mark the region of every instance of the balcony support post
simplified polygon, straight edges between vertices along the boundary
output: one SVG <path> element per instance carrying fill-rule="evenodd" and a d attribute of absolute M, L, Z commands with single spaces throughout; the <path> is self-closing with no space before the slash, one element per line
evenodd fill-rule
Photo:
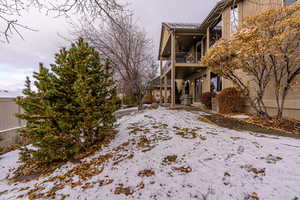
<path fill-rule="evenodd" d="M 167 105 L 168 102 L 167 101 L 168 98 L 167 93 L 167 76 L 165 76 L 164 79 L 164 103 L 166 107 Z"/>
<path fill-rule="evenodd" d="M 201 58 L 205 57 L 204 56 L 204 40 L 202 38 L 201 43 Z"/>
<path fill-rule="evenodd" d="M 174 108 L 176 103 L 175 100 L 175 76 L 176 60 L 176 45 L 175 47 L 176 43 L 175 41 L 176 37 L 175 32 L 172 32 L 171 41 L 171 108 Z"/>
<path fill-rule="evenodd" d="M 160 58 L 160 101 L 159 99 L 160 104 L 164 103 L 162 102 L 163 100 L 162 89 L 163 85 L 162 80 L 163 82 L 162 78 L 163 80 L 162 74 L 163 76 L 162 67 L 162 58 Z"/>
<path fill-rule="evenodd" d="M 210 92 L 211 90 L 211 72 L 208 68 L 206 71 L 207 71 L 206 80 L 207 84 L 206 88 L 206 92 Z M 206 40 L 207 44 L 207 48 L 206 52 L 209 50 L 210 46 L 210 27 L 208 27 L 207 30 L 207 42 Z"/>

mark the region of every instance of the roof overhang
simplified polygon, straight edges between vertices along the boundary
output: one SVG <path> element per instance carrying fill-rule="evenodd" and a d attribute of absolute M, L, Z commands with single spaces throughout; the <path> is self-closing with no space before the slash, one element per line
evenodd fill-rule
<path fill-rule="evenodd" d="M 244 0 L 222 0 L 220 1 L 219 1 L 202 23 L 199 28 L 202 33 L 206 33 L 208 27 L 209 27 L 217 23 L 217 22 L 222 16 L 223 11 L 228 7 L 243 1 Z"/>

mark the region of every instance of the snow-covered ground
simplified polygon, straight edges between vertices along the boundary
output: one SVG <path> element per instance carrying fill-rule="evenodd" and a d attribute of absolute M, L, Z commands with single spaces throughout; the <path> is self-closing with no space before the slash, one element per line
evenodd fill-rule
<path fill-rule="evenodd" d="M 149 110 L 124 117 L 118 120 L 119 133 L 111 144 L 102 151 L 76 164 L 68 163 L 49 176 L 25 183 L 9 183 L 6 178 L 11 176 L 13 169 L 17 167 L 17 151 L 11 152 L 0 157 L 0 200 L 37 198 L 44 199 L 55 197 L 55 199 L 119 200 L 123 199 L 160 200 L 170 199 L 179 200 L 199 199 L 220 200 L 248 200 L 252 199 L 275 200 L 295 200 L 300 198 L 300 140 L 248 132 L 240 132 L 219 127 L 199 121 L 198 117 L 204 113 L 199 112 L 177 111 L 160 108 L 156 110 Z"/>

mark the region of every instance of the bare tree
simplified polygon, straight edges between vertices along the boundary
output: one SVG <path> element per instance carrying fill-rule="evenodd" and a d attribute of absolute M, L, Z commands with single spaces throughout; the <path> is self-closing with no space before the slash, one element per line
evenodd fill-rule
<path fill-rule="evenodd" d="M 69 15 L 76 14 L 89 19 L 92 21 L 100 17 L 106 17 L 113 21 L 114 14 L 123 11 L 124 5 L 119 4 L 116 0 L 63 0 L 59 1 L 47 0 L 0 0 L 0 41 L 4 41 L 9 42 L 12 35 L 16 34 L 20 37 L 23 38 L 19 30 L 23 29 L 34 30 L 28 25 L 19 23 L 19 18 L 21 18 L 23 13 L 27 10 L 34 7 L 47 14 L 51 13 L 55 16 Z"/>
<path fill-rule="evenodd" d="M 145 31 L 140 28 L 133 20 L 132 15 L 126 13 L 122 13 L 117 16 L 114 21 L 110 21 L 107 25 L 101 24 L 97 24 L 97 25 L 86 22 L 77 27 L 75 32 L 77 37 L 78 36 L 82 37 L 96 48 L 103 55 L 111 60 L 122 91 L 134 95 L 137 99 L 141 107 L 141 102 L 143 97 L 145 84 L 156 75 L 157 69 L 156 63 L 153 54 L 152 41 L 147 38 Z"/>

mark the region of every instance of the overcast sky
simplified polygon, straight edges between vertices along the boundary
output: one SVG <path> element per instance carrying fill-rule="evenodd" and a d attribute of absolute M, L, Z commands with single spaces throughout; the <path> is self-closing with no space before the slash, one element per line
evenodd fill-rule
<path fill-rule="evenodd" d="M 54 18 L 50 16 L 46 16 L 34 10 L 30 10 L 30 12 L 24 14 L 22 18 L 22 23 L 29 25 L 38 31 L 34 32 L 28 31 L 23 31 L 24 41 L 16 36 L 13 37 L 9 44 L 0 43 L 0 89 L 7 89 L 13 91 L 19 91 L 23 88 L 24 82 L 26 76 L 31 76 L 33 72 L 38 69 L 38 63 L 42 62 L 47 66 L 53 62 L 53 56 L 61 47 L 68 46 L 68 42 L 60 37 L 60 35 L 67 36 L 70 29 L 70 27 L 65 18 Z M 138 22 L 147 32 L 149 37 L 153 39 L 156 50 L 159 44 L 161 24 L 163 22 L 186 22 L 201 23 L 218 0 L 129 0 L 129 7 L 133 10 L 135 18 Z"/>

